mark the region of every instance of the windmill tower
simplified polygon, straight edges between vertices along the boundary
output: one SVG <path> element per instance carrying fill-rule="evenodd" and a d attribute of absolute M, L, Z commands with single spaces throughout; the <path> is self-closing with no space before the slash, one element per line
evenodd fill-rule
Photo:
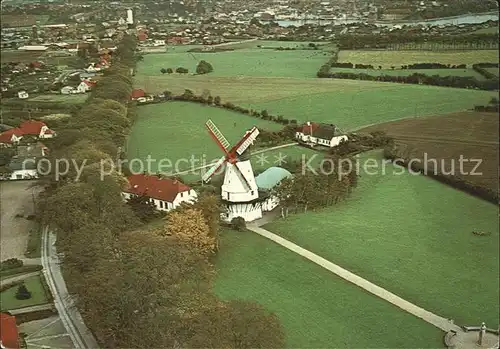
<path fill-rule="evenodd" d="M 222 217 L 228 222 L 237 217 L 241 217 L 246 221 L 252 221 L 262 217 L 262 200 L 259 199 L 259 194 L 250 160 L 243 156 L 245 152 L 255 140 L 259 134 L 259 130 L 255 127 L 245 132 L 244 136 L 232 147 L 225 137 L 218 129 L 211 120 L 207 120 L 206 126 L 210 134 L 224 154 L 202 177 L 203 182 L 207 183 L 217 171 L 225 165 L 225 172 L 224 181 L 221 190 L 221 198 L 227 209 L 227 213 Z"/>

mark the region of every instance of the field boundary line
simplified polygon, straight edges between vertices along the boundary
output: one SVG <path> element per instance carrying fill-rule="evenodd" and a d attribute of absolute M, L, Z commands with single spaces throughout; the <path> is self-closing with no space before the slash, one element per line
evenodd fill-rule
<path fill-rule="evenodd" d="M 383 288 L 378 286 L 359 276 L 297 245 L 267 230 L 260 227 L 254 222 L 247 225 L 248 229 L 282 246 L 322 267 L 345 280 L 350 282 L 359 287 L 417 317 L 425 321 L 446 332 L 451 330 L 458 331 L 462 331 L 460 327 L 454 324 L 449 320 L 430 312 L 407 301 Z"/>

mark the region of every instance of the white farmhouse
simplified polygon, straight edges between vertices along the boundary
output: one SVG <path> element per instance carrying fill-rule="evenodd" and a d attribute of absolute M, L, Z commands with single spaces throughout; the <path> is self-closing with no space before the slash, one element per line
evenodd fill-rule
<path fill-rule="evenodd" d="M 179 206 L 182 202 L 191 203 L 195 202 L 197 199 L 197 194 L 193 189 L 177 180 L 168 178 L 163 178 L 159 176 L 142 174 L 135 174 L 127 177 L 129 184 L 122 194 L 125 200 L 127 200 L 135 196 L 147 196 L 153 202 L 158 210 L 165 211 L 169 211 Z"/>
<path fill-rule="evenodd" d="M 77 89 L 78 93 L 85 93 L 90 91 L 95 84 L 95 83 L 88 80 L 84 80 L 77 86 L 76 91 Z"/>
<path fill-rule="evenodd" d="M 299 142 L 305 143 L 311 145 L 321 145 L 327 147 L 333 147 L 337 146 L 342 142 L 348 141 L 347 135 L 340 133 L 337 128 L 333 125 L 308 122 L 297 129 L 295 137 Z"/>
<path fill-rule="evenodd" d="M 18 94 L 18 98 L 22 99 L 26 99 L 30 96 L 29 95 L 26 91 L 19 91 Z"/>

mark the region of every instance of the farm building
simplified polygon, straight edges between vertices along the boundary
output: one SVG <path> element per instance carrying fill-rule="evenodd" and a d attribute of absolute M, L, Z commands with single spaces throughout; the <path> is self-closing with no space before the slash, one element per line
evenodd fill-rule
<path fill-rule="evenodd" d="M 26 99 L 30 96 L 29 95 L 26 91 L 19 91 L 18 94 L 18 98 L 22 99 Z"/>
<path fill-rule="evenodd" d="M 127 177 L 129 184 L 123 193 L 123 197 L 127 200 L 135 196 L 145 196 L 150 198 L 153 202 L 158 210 L 164 211 L 168 211 L 177 207 L 183 202 L 189 203 L 197 200 L 197 194 L 193 189 L 177 180 L 168 178 L 161 178 L 160 176 L 141 174 L 135 174 Z"/>
<path fill-rule="evenodd" d="M 77 86 L 76 90 L 80 93 L 85 93 L 90 91 L 95 84 L 94 82 L 88 80 L 84 80 Z"/>
<path fill-rule="evenodd" d="M 277 197 L 272 194 L 272 189 L 279 185 L 283 179 L 292 177 L 292 174 L 284 168 L 276 167 L 270 167 L 260 174 L 255 178 L 259 191 L 265 192 L 269 195 L 266 200 L 262 202 L 262 211 L 270 211 L 277 207 L 279 203 L 279 201 Z"/>
<path fill-rule="evenodd" d="M 19 333 L 18 330 L 15 317 L 9 314 L 5 313 L 0 313 L 0 347 L 8 349 L 19 349 L 20 347 Z"/>
<path fill-rule="evenodd" d="M 131 94 L 131 96 L 130 96 L 132 100 L 136 100 L 142 97 L 145 97 L 146 95 L 144 90 L 140 89 L 134 89 Z"/>
<path fill-rule="evenodd" d="M 22 46 L 18 48 L 18 50 L 27 51 L 45 51 L 49 48 L 46 46 L 29 45 L 27 46 Z"/>
<path fill-rule="evenodd" d="M 19 127 L 23 135 L 29 135 L 34 136 L 41 139 L 52 138 L 55 136 L 55 132 L 47 127 L 45 123 L 41 121 L 32 120 L 28 120 L 21 123 Z"/>
<path fill-rule="evenodd" d="M 8 174 L 6 179 L 15 180 L 35 179 L 38 178 L 37 163 L 37 157 L 24 157 L 14 156 L 11 160 L 7 167 L 10 171 Z"/>
<path fill-rule="evenodd" d="M 75 88 L 71 86 L 65 86 L 60 90 L 61 94 L 70 94 L 75 93 Z"/>
<path fill-rule="evenodd" d="M 347 141 L 348 137 L 340 132 L 334 125 L 307 122 L 298 128 L 296 132 L 295 138 L 300 142 L 306 143 L 310 145 L 320 145 L 328 147 L 334 147 L 339 145 L 343 141 Z"/>
<path fill-rule="evenodd" d="M 0 134 L 0 146 L 3 147 L 10 147 L 13 145 L 17 144 L 22 139 L 23 133 L 21 129 L 17 128 L 12 128 Z"/>

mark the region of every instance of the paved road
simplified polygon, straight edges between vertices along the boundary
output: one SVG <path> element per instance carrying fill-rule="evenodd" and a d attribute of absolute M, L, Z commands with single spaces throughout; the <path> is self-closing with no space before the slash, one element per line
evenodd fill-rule
<path fill-rule="evenodd" d="M 95 349 L 99 347 L 95 339 L 84 323 L 80 313 L 74 304 L 72 299 L 68 291 L 61 271 L 59 258 L 55 247 L 56 235 L 45 228 L 42 237 L 42 263 L 47 282 L 54 298 L 54 304 L 59 313 L 62 322 L 77 349 Z"/>
<path fill-rule="evenodd" d="M 31 277 L 36 276 L 40 274 L 40 271 L 34 271 L 36 272 L 32 272 L 24 274 L 12 276 L 10 276 L 3 278 L 0 281 L 0 286 L 3 286 L 8 284 L 26 279 Z"/>
<path fill-rule="evenodd" d="M 253 42 L 258 40 L 258 38 L 253 38 L 255 39 L 251 39 L 239 41 L 233 42 L 229 42 L 213 45 L 210 46 L 217 47 L 228 46 L 240 44 L 249 42 Z"/>
<path fill-rule="evenodd" d="M 381 298 L 391 303 L 417 317 L 437 327 L 448 333 L 450 330 L 461 331 L 460 327 L 450 322 L 449 320 L 432 313 L 411 303 L 388 291 L 366 280 L 331 262 L 283 238 L 260 227 L 260 223 L 248 223 L 247 228 L 262 236 L 267 238 L 292 251 L 306 258 L 348 281 Z"/>
<path fill-rule="evenodd" d="M 251 153 L 250 156 L 252 156 L 269 151 L 298 145 L 298 143 L 294 142 L 295 143 L 290 143 L 282 145 L 264 149 L 256 151 Z M 189 170 L 176 172 L 176 173 L 170 175 L 179 175 L 186 174 L 203 169 L 213 166 L 215 162 L 213 163 L 195 168 Z"/>

